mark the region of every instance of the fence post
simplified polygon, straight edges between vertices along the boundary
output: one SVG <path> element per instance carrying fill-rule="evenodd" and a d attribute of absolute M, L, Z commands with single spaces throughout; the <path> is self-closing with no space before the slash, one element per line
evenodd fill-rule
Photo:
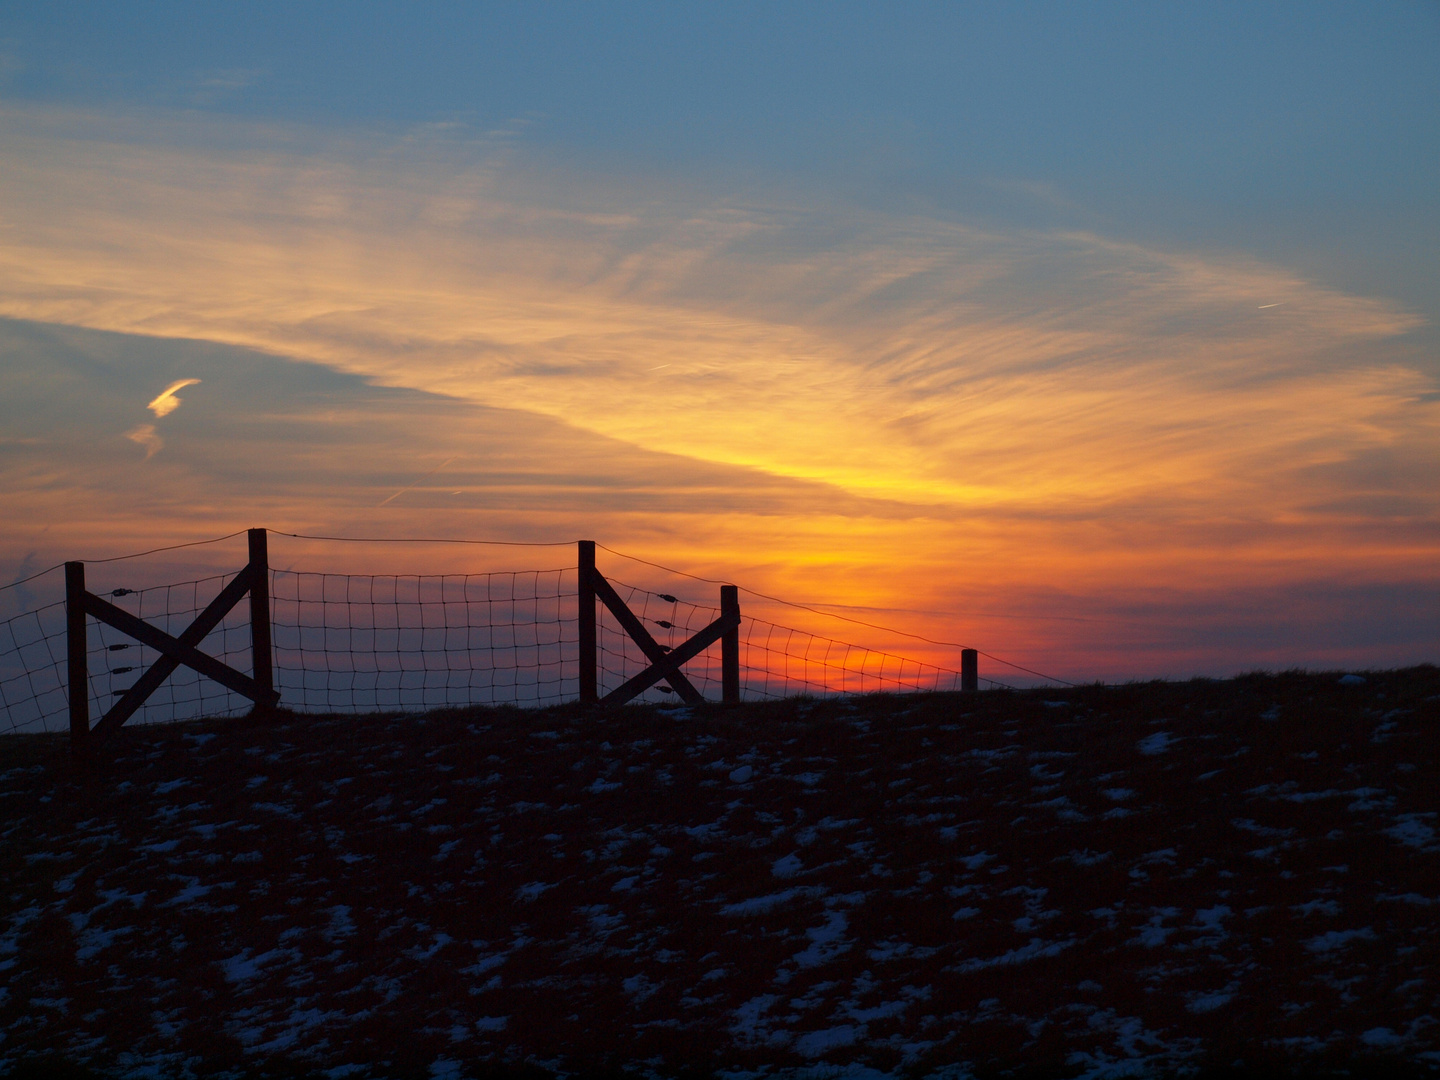
<path fill-rule="evenodd" d="M 578 544 L 578 640 L 579 662 L 579 698 L 582 703 L 591 704 L 598 702 L 596 595 L 594 584 L 595 564 L 595 541 L 581 540 Z"/>
<path fill-rule="evenodd" d="M 963 649 L 961 653 L 961 691 L 968 693 L 978 692 L 978 651 L 974 649 Z"/>
<path fill-rule="evenodd" d="M 721 638 L 722 678 L 722 702 L 726 704 L 738 704 L 740 700 L 740 668 L 738 619 L 739 615 L 738 586 L 733 585 L 721 585 L 721 616 L 734 614 L 737 626 L 725 631 Z"/>
<path fill-rule="evenodd" d="M 85 591 L 85 568 L 83 562 L 66 562 L 65 567 L 67 634 L 67 670 L 69 690 L 69 720 L 72 750 L 78 750 L 82 739 L 89 735 L 89 702 L 86 618 L 83 598 Z"/>
<path fill-rule="evenodd" d="M 259 527 L 248 531 L 250 585 L 249 589 L 252 648 L 252 678 L 264 691 L 273 692 L 273 664 L 269 591 L 268 542 L 266 530 Z"/>

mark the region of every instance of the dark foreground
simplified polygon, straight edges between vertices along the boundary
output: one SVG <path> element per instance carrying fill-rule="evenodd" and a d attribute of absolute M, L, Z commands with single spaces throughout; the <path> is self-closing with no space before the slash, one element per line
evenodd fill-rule
<path fill-rule="evenodd" d="M 100 760 L 74 764 L 59 737 L 0 737 L 0 1071 L 151 1075 L 418 1076 L 589 1074 L 875 1076 L 1260 1074 L 1427 1074 L 1440 1069 L 1440 752 L 1440 670 L 1426 666 L 1343 685 L 1337 676 L 1299 674 L 1054 692 L 804 701 L 722 710 L 472 711 L 407 718 L 232 720 L 123 731 Z"/>

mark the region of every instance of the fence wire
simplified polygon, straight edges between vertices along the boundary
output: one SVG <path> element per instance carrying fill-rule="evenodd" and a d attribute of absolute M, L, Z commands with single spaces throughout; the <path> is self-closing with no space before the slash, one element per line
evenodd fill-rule
<path fill-rule="evenodd" d="M 472 574 L 367 575 L 271 570 L 273 673 L 282 706 L 301 712 L 418 711 L 448 706 L 491 705 L 543 706 L 577 699 L 579 688 L 578 595 L 576 567 Z M 742 615 L 740 640 L 741 700 L 959 690 L 960 672 Z M 57 731 L 68 727 L 65 605 L 60 600 L 0 621 L 0 732 Z M 104 623 L 87 618 L 90 717 L 97 722 L 160 654 Z M 180 583 L 102 593 L 106 599 L 177 638 L 235 575 L 219 575 Z M 130 723 L 155 723 L 248 712 L 251 702 L 182 665 L 137 712 Z M 718 617 L 720 608 L 611 579 L 611 585 L 664 649 L 675 649 Z M 650 661 L 602 603 L 597 613 L 597 673 L 602 697 L 648 666 Z M 249 607 L 242 600 L 197 647 L 241 672 L 251 671 Z M 684 666 L 684 675 L 708 700 L 720 700 L 722 679 L 718 641 Z M 677 695 L 664 681 L 641 694 L 639 701 L 675 702 Z"/>
<path fill-rule="evenodd" d="M 65 603 L 58 600 L 0 622 L 0 705 L 4 710 L 4 729 L 14 733 L 67 729 L 69 703 Z M 86 636 L 89 712 L 93 726 L 161 654 L 105 623 L 87 617 Z M 172 636 L 178 637 L 235 576 L 230 574 L 144 588 L 116 588 L 97 595 Z M 235 715 L 248 711 L 251 702 L 183 665 L 158 687 L 129 723 L 159 723 L 205 716 Z M 238 670 L 250 670 L 250 630 L 246 605 L 238 605 L 196 647 Z"/>
<path fill-rule="evenodd" d="M 962 672 L 742 615 L 740 633 L 741 700 L 764 700 L 804 695 L 819 697 L 865 694 L 960 691 Z M 718 606 L 692 603 L 670 594 L 657 593 L 610 578 L 611 585 L 667 652 L 709 625 L 720 613 Z M 649 661 L 603 605 L 597 627 L 598 662 L 601 696 L 648 666 Z M 683 667 L 685 675 L 705 697 L 717 700 L 721 685 L 720 646 L 716 643 Z M 676 701 L 676 693 L 663 683 L 646 691 L 638 701 Z M 987 685 L 1004 686 L 994 680 L 982 679 Z"/>
<path fill-rule="evenodd" d="M 685 601 L 672 595 L 653 592 L 607 577 L 615 591 L 661 646 L 670 651 L 710 624 L 719 614 L 719 608 Z M 597 618 L 597 679 L 600 697 L 618 687 L 650 665 L 650 661 L 604 605 L 600 603 Z M 685 676 L 706 698 L 718 700 L 721 691 L 720 646 L 716 643 L 681 668 Z M 663 680 L 634 699 L 643 702 L 677 701 L 678 697 Z"/>
<path fill-rule="evenodd" d="M 9 732 L 48 730 L 50 722 L 57 716 L 64 722 L 68 711 L 68 693 L 66 683 L 66 624 L 64 602 L 59 601 L 11 617 L 0 623 L 0 705 L 5 715 L 5 730 Z"/>
<path fill-rule="evenodd" d="M 92 726 L 162 654 L 109 625 L 87 618 L 87 644 Z M 172 636 L 179 637 L 236 575 L 225 574 L 179 583 L 130 590 L 116 589 L 105 596 L 109 601 Z M 198 717 L 238 715 L 250 710 L 251 702 L 185 666 L 178 667 L 156 690 L 128 723 L 161 723 Z M 233 668 L 250 672 L 251 644 L 248 605 L 242 600 L 196 647 Z"/>
<path fill-rule="evenodd" d="M 547 705 L 578 697 L 579 673 L 576 568 L 456 575 L 353 575 L 272 570 L 271 587 L 276 686 L 285 707 L 309 712 L 407 710 L 478 704 Z"/>

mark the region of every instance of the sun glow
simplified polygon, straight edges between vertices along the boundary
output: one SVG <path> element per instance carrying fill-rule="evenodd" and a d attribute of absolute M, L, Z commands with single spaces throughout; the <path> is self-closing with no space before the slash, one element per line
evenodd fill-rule
<path fill-rule="evenodd" d="M 7 237 L 0 249 L 0 317 L 250 350 L 323 367 L 431 404 L 377 418 L 345 404 L 345 389 L 295 405 L 255 391 L 255 424 L 285 424 L 285 455 L 247 451 L 268 482 L 221 491 L 200 477 L 200 400 L 178 413 L 176 392 L 201 380 L 157 371 L 170 385 L 147 404 L 172 442 L 185 433 L 188 471 L 164 474 L 176 500 L 156 513 L 331 529 L 589 535 L 704 575 L 740 578 L 764 591 L 891 614 L 944 639 L 985 637 L 1077 669 L 1114 671 L 1131 645 L 1088 645 L 1086 618 L 1151 627 L 1156 617 L 1139 596 L 1231 595 L 1302 584 L 1315 574 L 1434 580 L 1434 536 L 1412 522 L 1436 520 L 1435 493 L 1412 471 L 1383 473 L 1389 511 L 1377 512 L 1377 461 L 1440 461 L 1440 402 L 1400 342 L 1420 321 L 1390 302 L 1344 294 L 1244 257 L 1201 257 L 1074 233 L 1023 233 L 814 205 L 741 206 L 697 191 L 656 188 L 643 199 L 561 179 L 538 184 L 523 161 L 480 148 L 463 160 L 434 144 L 398 158 L 362 141 L 321 151 L 249 153 L 245 141 L 275 137 L 237 126 L 206 143 L 176 119 L 168 141 L 82 116 L 12 111 L 0 119 L 11 165 L 0 178 Z M 62 523 L 71 540 L 114 535 L 118 501 L 86 520 L 29 481 L 10 482 L 36 519 Z M 145 469 L 181 469 L 153 427 L 131 421 L 110 437 L 145 449 Z M 204 451 L 214 468 L 232 471 L 238 444 Z M 224 369 L 184 362 L 212 385 Z"/>

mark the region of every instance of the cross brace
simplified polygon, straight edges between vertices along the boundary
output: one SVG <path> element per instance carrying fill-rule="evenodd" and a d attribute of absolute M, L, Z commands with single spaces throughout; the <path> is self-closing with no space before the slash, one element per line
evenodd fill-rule
<path fill-rule="evenodd" d="M 122 696 L 95 726 L 90 734 L 104 735 L 116 730 L 128 720 L 154 691 L 181 665 L 187 666 L 261 706 L 273 707 L 280 699 L 277 692 L 196 648 L 242 598 L 253 590 L 256 577 L 267 572 L 263 565 L 252 562 L 243 569 L 177 638 L 166 633 L 87 590 L 81 593 L 81 602 L 85 613 L 118 629 L 162 654 Z"/>
<path fill-rule="evenodd" d="M 617 705 L 627 702 L 663 678 L 669 680 L 673 686 L 680 667 L 730 631 L 738 629 L 741 620 L 738 612 L 726 612 L 683 644 L 662 656 L 645 669 L 599 700 L 601 705 Z M 704 700 L 697 692 L 695 700 Z"/>
<path fill-rule="evenodd" d="M 591 585 L 596 595 L 610 610 L 617 620 L 652 663 L 647 672 L 673 655 L 657 642 L 600 572 L 596 570 L 591 572 Z M 678 663 L 667 667 L 665 671 L 632 692 L 615 700 L 619 688 L 601 700 L 600 704 L 618 704 L 627 701 L 663 677 L 688 705 L 703 702 L 703 696 L 680 670 Z"/>
<path fill-rule="evenodd" d="M 737 704 L 740 700 L 740 610 L 736 585 L 721 585 L 721 616 L 674 650 L 661 647 L 595 565 L 595 541 L 578 541 L 578 641 L 580 654 L 579 695 L 581 702 L 611 706 L 625 703 L 663 679 L 688 704 L 701 704 L 705 699 L 680 668 L 717 640 L 721 642 L 721 687 L 723 704 Z M 649 666 L 604 697 L 598 698 L 598 647 L 595 602 L 602 601 L 649 661 Z"/>

